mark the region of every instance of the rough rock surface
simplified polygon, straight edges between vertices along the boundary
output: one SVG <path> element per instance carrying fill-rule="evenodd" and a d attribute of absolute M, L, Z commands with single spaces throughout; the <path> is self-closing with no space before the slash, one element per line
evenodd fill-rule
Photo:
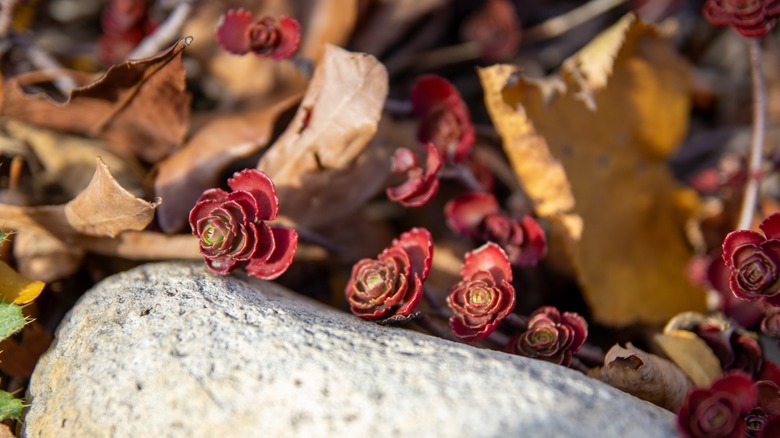
<path fill-rule="evenodd" d="M 493 437 L 498 436 L 569 437 L 675 437 L 674 415 L 563 367 L 463 345 L 397 328 L 383 327 L 324 306 L 269 283 L 209 274 L 200 264 L 169 263 L 143 266 L 105 280 L 86 294 L 61 324 L 54 344 L 37 366 L 28 393 L 33 398 L 22 437 L 118 437 L 395 436 Z"/>

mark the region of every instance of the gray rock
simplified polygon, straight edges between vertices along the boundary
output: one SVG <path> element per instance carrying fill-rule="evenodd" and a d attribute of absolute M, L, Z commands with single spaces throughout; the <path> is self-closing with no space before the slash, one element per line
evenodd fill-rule
<path fill-rule="evenodd" d="M 672 414 L 568 369 L 542 362 L 459 344 L 402 329 L 378 326 L 297 295 L 271 283 L 211 275 L 199 264 L 168 263 L 144 266 L 109 278 L 85 294 L 60 327 L 55 343 L 39 362 L 30 385 L 31 404 L 22 437 L 153 437 L 356 436 L 363 437 L 406 436 L 663 437 L 676 436 Z"/>

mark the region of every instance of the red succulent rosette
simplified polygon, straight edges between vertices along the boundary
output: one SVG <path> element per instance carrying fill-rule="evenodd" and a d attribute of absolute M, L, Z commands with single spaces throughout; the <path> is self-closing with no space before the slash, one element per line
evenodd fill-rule
<path fill-rule="evenodd" d="M 760 299 L 773 306 L 780 306 L 780 212 L 766 218 L 759 226 L 766 236 L 750 230 L 740 230 L 729 233 L 726 237 L 723 244 L 723 260 L 730 271 L 729 282 L 731 290 L 736 297 L 748 301 L 756 301 Z"/>
<path fill-rule="evenodd" d="M 777 423 L 780 419 L 780 387 L 772 381 L 762 380 L 754 384 L 757 391 L 757 404 L 748 414 L 745 419 L 745 423 L 748 437 L 776 437 L 780 436 L 780 424 Z"/>
<path fill-rule="evenodd" d="M 707 0 L 704 6 L 703 15 L 711 24 L 718 26 L 730 26 L 741 35 L 750 38 L 761 37 L 767 34 L 776 24 L 776 18 L 780 13 L 780 0 Z"/>
<path fill-rule="evenodd" d="M 371 320 L 403 317 L 411 314 L 419 303 L 423 294 L 423 283 L 427 277 L 432 263 L 433 248 L 432 237 L 429 231 L 423 228 L 414 228 L 403 234 L 397 239 L 375 259 L 362 259 L 355 264 L 345 290 L 345 294 L 352 313 L 362 318 Z"/>
<path fill-rule="evenodd" d="M 588 330 L 586 321 L 579 315 L 575 313 L 565 312 L 561 314 L 555 307 L 546 306 L 537 310 L 530 316 L 527 330 L 513 337 L 505 348 L 506 352 L 532 358 L 540 359 L 557 364 L 566 366 L 570 365 L 574 354 L 582 348 L 587 337 Z"/>
<path fill-rule="evenodd" d="M 520 45 L 521 29 L 515 8 L 510 0 L 487 0 L 479 10 L 465 22 L 461 30 L 461 35 L 463 39 L 476 42 L 482 50 L 482 55 L 485 60 L 494 62 L 508 59 L 515 55 Z"/>
<path fill-rule="evenodd" d="M 461 339 L 471 342 L 483 339 L 495 330 L 503 319 L 512 311 L 515 305 L 515 290 L 511 283 L 512 279 L 511 266 L 506 254 L 498 245 L 490 242 L 466 254 L 465 261 L 461 274 L 462 280 L 453 287 L 447 299 L 447 304 L 455 314 L 449 321 L 452 332 Z"/>
<path fill-rule="evenodd" d="M 449 227 L 458 234 L 475 241 L 491 241 L 500 245 L 506 252 L 511 264 L 522 267 L 528 267 L 536 265 L 547 253 L 547 245 L 544 231 L 531 216 L 525 215 L 519 220 L 510 217 L 500 209 L 498 202 L 492 194 L 479 192 L 471 192 L 449 201 L 445 206 L 445 216 Z"/>
<path fill-rule="evenodd" d="M 398 186 L 387 188 L 386 193 L 388 198 L 407 207 L 418 207 L 427 203 L 438 191 L 439 186 L 438 175 L 442 165 L 440 157 L 434 145 L 428 142 L 427 148 L 428 152 L 424 169 L 419 165 L 418 158 L 411 150 L 404 148 L 397 149 L 392 158 L 391 169 L 394 174 L 407 174 L 407 181 Z"/>
<path fill-rule="evenodd" d="M 300 46 L 300 25 L 294 18 L 283 16 L 277 20 L 268 16 L 255 20 L 253 16 L 249 11 L 242 9 L 230 9 L 220 18 L 215 31 L 217 40 L 221 47 L 230 53 L 241 55 L 251 52 L 262 57 L 270 57 L 275 60 L 285 59 L 294 56 Z"/>
<path fill-rule="evenodd" d="M 245 268 L 248 274 L 264 279 L 273 279 L 279 276 L 290 266 L 297 248 L 298 235 L 294 230 L 269 226 L 266 222 L 276 218 L 278 211 L 278 200 L 274 184 L 266 174 L 256 169 L 247 169 L 236 173 L 227 181 L 232 192 L 228 193 L 220 189 L 211 189 L 204 192 L 190 212 L 189 221 L 193 234 L 199 238 L 200 250 L 204 257 L 207 265 L 214 273 L 227 274 L 238 268 Z"/>
<path fill-rule="evenodd" d="M 746 436 L 745 418 L 758 401 L 758 390 L 749 376 L 741 372 L 732 372 L 726 374 L 712 384 L 710 388 L 698 388 L 688 393 L 678 412 L 678 429 L 685 437 L 702 438 L 722 437 L 727 438 L 738 438 Z"/>
<path fill-rule="evenodd" d="M 707 257 L 704 261 L 706 264 L 705 280 L 708 285 L 717 292 L 720 297 L 719 310 L 727 316 L 735 321 L 742 327 L 749 329 L 757 325 L 763 317 L 766 305 L 762 302 L 749 302 L 736 297 L 732 292 L 729 285 L 730 270 L 725 264 L 721 253 L 719 252 Z"/>
<path fill-rule="evenodd" d="M 466 104 L 457 90 L 451 83 L 442 77 L 435 75 L 423 75 L 413 85 L 411 91 L 411 101 L 413 111 L 419 120 L 417 135 L 418 141 L 425 144 L 431 143 L 436 147 L 444 161 L 448 163 L 460 163 L 469 157 L 475 138 L 475 133 Z"/>

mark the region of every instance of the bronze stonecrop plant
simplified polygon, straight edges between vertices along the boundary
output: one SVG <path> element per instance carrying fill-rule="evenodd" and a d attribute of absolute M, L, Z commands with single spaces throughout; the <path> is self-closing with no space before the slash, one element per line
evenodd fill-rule
<path fill-rule="evenodd" d="M 462 280 L 453 287 L 447 299 L 447 303 L 455 315 L 449 321 L 451 330 L 457 337 L 470 342 L 481 340 L 489 336 L 515 307 L 515 290 L 512 284 L 512 272 L 509 260 L 505 252 L 495 243 L 489 242 L 466 254 L 461 274 Z"/>
<path fill-rule="evenodd" d="M 215 30 L 216 38 L 222 48 L 231 53 L 241 55 L 251 52 L 262 57 L 270 57 L 274 60 L 280 60 L 292 57 L 296 54 L 300 44 L 300 25 L 294 18 L 283 16 L 277 20 L 268 16 L 255 20 L 252 14 L 244 9 L 230 9 L 222 16 Z"/>
<path fill-rule="evenodd" d="M 764 232 L 764 236 L 751 230 L 740 230 L 729 233 L 723 241 L 723 260 L 730 271 L 729 282 L 731 290 L 736 297 L 748 301 L 762 300 L 772 306 L 780 306 L 780 213 L 776 213 L 763 220 L 759 227 Z"/>
<path fill-rule="evenodd" d="M 761 37 L 765 35 L 775 26 L 777 17 L 780 13 L 780 0 L 707 0 L 704 6 L 703 15 L 711 24 L 718 26 L 730 26 L 737 32 L 745 37 L 752 38 Z"/>
<path fill-rule="evenodd" d="M 406 317 L 413 313 L 423 295 L 423 283 L 427 277 L 432 263 L 433 249 L 432 237 L 429 231 L 423 228 L 413 228 L 396 239 L 375 259 L 362 259 L 353 266 L 351 275 L 346 286 L 345 294 L 352 313 L 363 319 L 376 320 Z"/>
<path fill-rule="evenodd" d="M 295 230 L 270 226 L 266 222 L 275 219 L 278 213 L 278 200 L 274 184 L 266 174 L 256 169 L 247 169 L 236 173 L 227 182 L 232 192 L 228 193 L 218 188 L 210 189 L 203 193 L 189 214 L 189 221 L 193 234 L 199 238 L 200 250 L 209 268 L 217 274 L 227 274 L 238 268 L 245 268 L 248 274 L 264 279 L 274 279 L 283 273 L 291 264 L 297 248 L 298 236 Z"/>
<path fill-rule="evenodd" d="M 420 207 L 432 199 L 438 191 L 439 186 L 438 173 L 443 165 L 436 148 L 432 143 L 427 143 L 427 155 L 424 168 L 420 166 L 417 156 L 410 150 L 406 148 L 400 148 L 395 151 L 391 161 L 391 169 L 393 173 L 400 174 L 406 173 L 407 180 L 400 185 L 386 189 L 386 194 L 389 199 L 399 203 L 405 207 Z"/>
<path fill-rule="evenodd" d="M 543 360 L 557 364 L 567 366 L 571 364 L 573 355 L 581 349 L 585 342 L 588 332 L 587 323 L 581 316 L 575 313 L 567 312 L 562 313 L 554 307 L 546 306 L 535 311 L 530 317 L 527 330 L 513 337 L 505 348 L 505 352 Z"/>

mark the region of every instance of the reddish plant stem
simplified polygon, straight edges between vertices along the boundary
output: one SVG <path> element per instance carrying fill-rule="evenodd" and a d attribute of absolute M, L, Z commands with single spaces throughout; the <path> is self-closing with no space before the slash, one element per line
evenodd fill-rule
<path fill-rule="evenodd" d="M 763 147 L 765 139 L 766 113 L 766 88 L 762 70 L 762 56 L 760 38 L 749 38 L 748 42 L 753 89 L 753 120 L 747 183 L 746 184 L 737 229 L 750 229 L 758 198 L 759 187 L 761 179 L 761 172 L 763 153 Z"/>
<path fill-rule="evenodd" d="M 602 349 L 592 344 L 585 343 L 580 350 L 575 353 L 575 357 L 579 359 L 582 362 L 590 366 L 601 366 L 604 362 L 605 354 Z"/>

